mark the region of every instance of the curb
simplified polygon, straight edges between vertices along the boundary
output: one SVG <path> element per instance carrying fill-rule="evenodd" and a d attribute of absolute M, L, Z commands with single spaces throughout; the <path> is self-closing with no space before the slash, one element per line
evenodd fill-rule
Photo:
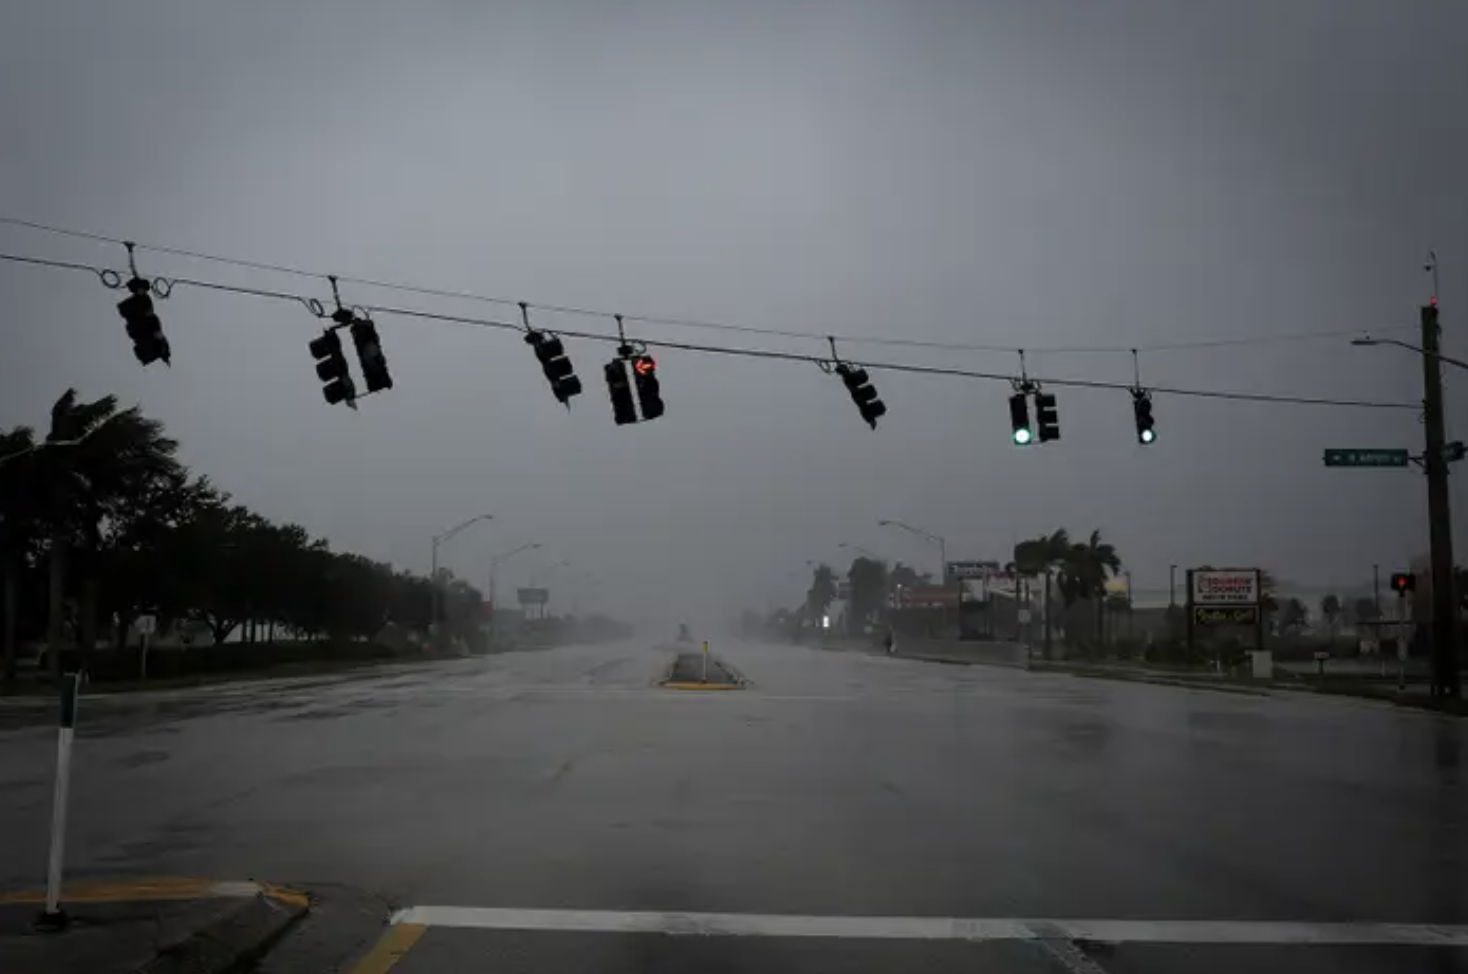
<path fill-rule="evenodd" d="M 1045 666 L 1030 669 L 1036 673 L 1048 673 L 1086 679 L 1097 679 L 1180 688 L 1205 690 L 1230 694 L 1266 697 L 1271 695 L 1270 689 L 1217 682 L 1207 682 L 1168 677 Z"/>
<path fill-rule="evenodd" d="M 233 974 L 249 970 L 296 924 L 311 911 L 311 899 L 306 893 L 262 883 L 254 896 L 241 901 L 239 906 L 206 927 L 193 931 L 177 942 L 160 944 L 154 959 L 138 970 L 138 974 Z"/>

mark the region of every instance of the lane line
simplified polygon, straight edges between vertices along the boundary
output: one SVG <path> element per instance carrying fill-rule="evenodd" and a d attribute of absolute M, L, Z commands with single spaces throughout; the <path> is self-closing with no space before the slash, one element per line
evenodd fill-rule
<path fill-rule="evenodd" d="M 455 928 L 684 935 L 995 941 L 1084 940 L 1117 943 L 1280 945 L 1375 945 L 1468 947 L 1468 924 L 1441 925 L 1361 922 L 1343 923 L 1274 921 L 1063 919 L 819 916 L 711 913 L 683 913 L 418 906 L 395 913 L 392 923 Z"/>
<path fill-rule="evenodd" d="M 374 946 L 351 968 L 348 974 L 387 974 L 413 947 L 426 931 L 426 927 L 409 923 L 402 923 L 389 928 L 378 940 Z"/>

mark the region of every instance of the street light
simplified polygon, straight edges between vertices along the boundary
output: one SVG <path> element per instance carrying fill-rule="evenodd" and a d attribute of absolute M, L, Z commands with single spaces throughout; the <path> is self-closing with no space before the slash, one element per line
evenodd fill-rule
<path fill-rule="evenodd" d="M 1352 346 L 1363 347 L 1371 347 L 1391 345 L 1411 351 L 1427 357 L 1435 358 L 1441 362 L 1463 369 L 1468 369 L 1468 362 L 1444 355 L 1439 351 L 1430 351 L 1420 346 L 1394 339 L 1380 339 L 1367 336 L 1351 340 Z"/>
<path fill-rule="evenodd" d="M 1462 694 L 1457 660 L 1459 623 L 1455 585 L 1455 575 L 1448 466 L 1451 461 L 1445 430 L 1445 412 L 1441 363 L 1445 362 L 1459 368 L 1468 368 L 1468 363 L 1442 355 L 1438 301 L 1436 253 L 1430 253 L 1426 269 L 1433 274 L 1433 291 L 1427 304 L 1420 307 L 1421 346 L 1392 339 L 1374 339 L 1368 336 L 1352 341 L 1356 346 L 1395 345 L 1420 354 L 1423 364 L 1423 411 L 1424 449 L 1421 460 L 1427 485 L 1429 545 L 1433 597 L 1431 626 L 1432 670 L 1431 695 L 1456 698 Z"/>
<path fill-rule="evenodd" d="M 897 527 L 917 536 L 937 544 L 939 548 L 941 561 L 938 584 L 941 589 L 946 589 L 948 585 L 947 571 L 946 540 L 941 536 L 896 520 L 882 519 L 878 521 L 879 526 L 888 526 Z M 956 613 L 955 617 L 958 621 L 957 629 L 961 632 L 962 628 L 962 616 Z M 960 587 L 958 594 L 957 608 L 961 609 L 962 591 Z"/>
<path fill-rule="evenodd" d="M 530 550 L 538 550 L 543 546 L 539 543 L 527 543 L 491 558 L 488 582 L 489 593 L 491 605 L 496 604 L 496 573 L 499 565 L 503 562 L 522 552 Z"/>
<path fill-rule="evenodd" d="M 946 568 L 947 564 L 946 549 L 946 541 L 943 537 L 897 520 L 882 519 L 877 522 L 879 526 L 888 526 L 897 527 L 938 545 L 940 552 L 941 566 L 938 575 L 941 584 L 946 584 Z"/>
<path fill-rule="evenodd" d="M 837 547 L 843 549 L 851 549 L 871 559 L 886 564 L 886 559 L 866 547 L 854 543 L 840 542 Z"/>
<path fill-rule="evenodd" d="M 492 515 L 482 514 L 473 517 L 432 538 L 431 564 L 432 594 L 432 622 L 437 630 L 441 605 L 441 582 L 439 578 L 439 549 L 442 544 L 472 525 L 479 522 L 492 519 Z"/>

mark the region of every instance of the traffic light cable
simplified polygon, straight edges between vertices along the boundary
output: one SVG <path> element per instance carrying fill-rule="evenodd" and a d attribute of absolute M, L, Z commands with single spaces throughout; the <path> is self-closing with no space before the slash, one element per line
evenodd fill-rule
<path fill-rule="evenodd" d="M 1421 410 L 1420 403 L 1259 393 L 1224 390 L 1157 386 L 1150 391 L 1157 394 L 1225 401 L 1398 410 Z M 205 278 L 153 278 L 154 293 L 166 298 L 180 286 L 296 303 L 318 318 L 329 317 L 319 299 L 294 293 L 250 286 L 233 285 Z M 816 355 L 755 347 L 719 345 L 673 340 L 637 340 L 637 346 L 725 356 L 818 364 L 825 360 Z M 874 371 L 1015 383 L 1015 377 L 1010 374 L 952 367 L 876 360 L 852 364 Z M 376 304 L 357 310 L 420 320 L 523 332 L 521 325 L 501 320 Z M 87 264 L 0 252 L 0 261 L 65 270 L 90 272 L 104 282 L 122 279 L 117 272 Z M 615 343 L 629 355 L 637 351 L 628 345 L 623 320 L 648 320 L 616 314 L 619 335 L 560 329 L 558 335 L 585 340 Z M 1027 376 L 1023 381 L 1057 387 L 1128 391 L 1132 386 L 1114 381 L 1077 379 L 1044 379 Z"/>
<path fill-rule="evenodd" d="M 1191 341 L 1166 342 L 1139 346 L 1071 346 L 1030 348 L 1031 353 L 1050 355 L 1105 355 L 1131 352 L 1137 349 L 1152 352 L 1180 352 L 1292 342 L 1336 339 L 1359 336 L 1361 328 L 1320 330 Z M 361 286 L 418 295 L 480 302 L 500 306 L 523 306 L 554 314 L 600 318 L 612 316 L 605 310 L 567 305 L 533 303 L 466 291 L 428 287 L 378 279 L 337 275 L 339 281 Z M 625 321 L 677 328 L 710 330 L 803 340 L 819 340 L 832 336 L 805 331 L 746 325 L 698 318 L 645 315 L 624 315 Z M 156 244 L 133 243 L 138 250 L 265 272 L 318 280 L 333 276 L 288 265 L 222 256 L 205 252 Z M 1014 353 L 1021 350 L 1014 345 L 956 342 L 839 333 L 833 336 L 851 344 L 981 353 Z M 120 238 L 0 215 L 0 224 L 71 238 L 114 245 L 128 243 Z M 1412 326 L 1386 326 L 1376 332 L 1409 331 Z"/>

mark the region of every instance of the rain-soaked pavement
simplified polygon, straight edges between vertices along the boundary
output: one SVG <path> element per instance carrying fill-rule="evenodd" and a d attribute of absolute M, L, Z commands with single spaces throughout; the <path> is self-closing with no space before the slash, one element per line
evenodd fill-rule
<path fill-rule="evenodd" d="M 637 644 L 579 647 L 308 679 L 83 700 L 76 751 L 69 870 L 95 876 L 174 874 L 348 884 L 383 894 L 428 928 L 393 974 L 481 971 L 1062 971 L 1157 972 L 1468 971 L 1468 949 L 1428 945 L 1468 925 L 1468 723 L 1369 703 L 1228 694 L 716 640 L 713 648 L 751 683 L 737 693 L 703 694 L 656 689 L 670 654 Z M 0 700 L 0 888 L 34 887 L 43 876 L 55 734 L 34 702 Z M 1338 944 L 1393 937 L 1398 947 Z"/>

